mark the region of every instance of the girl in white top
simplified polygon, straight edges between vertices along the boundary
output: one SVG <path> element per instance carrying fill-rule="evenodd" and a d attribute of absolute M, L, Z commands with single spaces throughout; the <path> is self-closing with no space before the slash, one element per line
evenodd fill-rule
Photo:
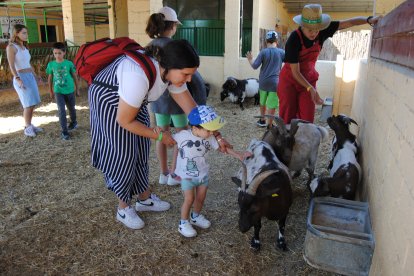
<path fill-rule="evenodd" d="M 18 95 L 24 110 L 23 115 L 25 122 L 24 135 L 31 137 L 35 137 L 37 133 L 42 131 L 40 127 L 35 127 L 32 123 L 32 119 L 35 106 L 40 103 L 40 97 L 34 71 L 30 63 L 31 56 L 27 48 L 27 44 L 28 34 L 27 29 L 24 25 L 16 24 L 13 29 L 13 34 L 9 44 L 6 49 L 8 62 L 10 67 L 11 72 L 13 75 L 13 85 Z"/>

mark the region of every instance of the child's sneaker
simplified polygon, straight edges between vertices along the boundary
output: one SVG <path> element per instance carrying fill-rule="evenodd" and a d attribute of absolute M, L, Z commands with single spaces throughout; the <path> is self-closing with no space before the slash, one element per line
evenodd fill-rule
<path fill-rule="evenodd" d="M 160 185 L 164 185 L 167 184 L 168 180 L 168 175 L 164 175 L 162 172 L 159 177 L 159 183 Z"/>
<path fill-rule="evenodd" d="M 129 228 L 134 229 L 140 229 L 144 227 L 145 225 L 144 221 L 137 215 L 135 210 L 131 207 L 129 205 L 128 207 L 124 209 L 119 209 L 118 207 L 116 219 L 121 222 Z"/>
<path fill-rule="evenodd" d="M 70 140 L 70 136 L 69 133 L 65 132 L 62 132 L 61 135 L 61 139 L 64 140 Z"/>
<path fill-rule="evenodd" d="M 78 128 L 78 126 L 77 122 L 73 122 L 69 123 L 68 127 L 68 131 L 71 131 Z"/>
<path fill-rule="evenodd" d="M 199 214 L 197 217 L 193 218 L 192 213 L 190 217 L 190 222 L 191 224 L 199 227 L 205 229 L 209 228 L 211 225 L 210 221 L 206 219 L 203 215 Z"/>
<path fill-rule="evenodd" d="M 30 126 L 25 127 L 24 131 L 24 135 L 30 137 L 35 137 L 36 135 L 35 131 L 34 130 L 32 125 L 28 125 Z"/>
<path fill-rule="evenodd" d="M 168 176 L 167 185 L 172 186 L 181 184 L 181 180 L 180 180 L 179 176 L 175 176 L 174 178 L 171 174 Z"/>
<path fill-rule="evenodd" d="M 265 120 L 263 119 L 259 119 L 256 124 L 260 127 L 266 127 L 266 125 L 267 125 Z"/>
<path fill-rule="evenodd" d="M 187 238 L 194 237 L 197 235 L 197 234 L 196 230 L 193 228 L 191 224 L 187 221 L 188 222 L 180 223 L 178 229 L 178 231 L 185 237 L 189 237 Z"/>
<path fill-rule="evenodd" d="M 170 208 L 170 204 L 169 203 L 158 198 L 155 194 L 151 194 L 151 196 L 147 199 L 143 201 L 142 201 L 138 199 L 136 203 L 136 208 L 135 206 L 136 211 L 165 211 L 169 209 Z"/>
<path fill-rule="evenodd" d="M 40 132 L 43 132 L 43 128 L 37 127 L 32 124 L 33 125 L 31 125 L 33 129 L 36 134 Z"/>

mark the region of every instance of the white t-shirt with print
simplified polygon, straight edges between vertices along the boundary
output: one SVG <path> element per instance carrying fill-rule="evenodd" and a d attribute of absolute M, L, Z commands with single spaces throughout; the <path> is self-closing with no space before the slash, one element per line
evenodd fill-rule
<path fill-rule="evenodd" d="M 191 130 L 183 130 L 173 135 L 174 140 L 177 142 L 178 150 L 177 163 L 175 173 L 183 179 L 188 179 L 201 180 L 208 175 L 209 170 L 209 166 L 205 158 L 208 152 L 212 149 L 216 150 L 220 147 L 218 143 L 213 135 L 207 138 L 198 137 L 192 134 Z"/>
<path fill-rule="evenodd" d="M 151 102 L 157 100 L 164 92 L 168 88 L 169 91 L 176 94 L 184 92 L 187 88 L 185 82 L 180 88 L 163 82 L 161 78 L 158 62 L 152 58 L 151 59 L 156 69 L 156 79 L 152 88 L 149 92 L 148 91 L 149 87 L 149 81 L 144 71 L 139 64 L 135 62 L 131 57 L 126 57 L 118 66 L 116 72 L 119 85 L 118 92 L 123 101 L 124 101 L 131 106 L 138 108 L 141 106 L 148 92 L 148 94 L 148 101 Z"/>

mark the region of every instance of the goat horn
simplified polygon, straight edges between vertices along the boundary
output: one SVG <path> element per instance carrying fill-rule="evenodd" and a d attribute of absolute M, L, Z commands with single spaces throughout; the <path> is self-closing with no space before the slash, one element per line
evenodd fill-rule
<path fill-rule="evenodd" d="M 286 126 L 283 120 L 278 116 L 274 116 L 274 120 L 276 125 L 281 133 L 286 134 L 287 134 L 287 131 Z"/>
<path fill-rule="evenodd" d="M 254 196 L 256 193 L 258 187 L 263 181 L 266 178 L 272 174 L 278 171 L 279 170 L 270 170 L 262 172 L 261 173 L 255 176 L 255 177 L 250 184 L 247 190 L 247 193 Z"/>
<path fill-rule="evenodd" d="M 244 191 L 245 191 L 246 187 L 247 174 L 247 170 L 246 166 L 243 161 L 241 161 L 242 165 L 242 177 L 241 190 Z"/>

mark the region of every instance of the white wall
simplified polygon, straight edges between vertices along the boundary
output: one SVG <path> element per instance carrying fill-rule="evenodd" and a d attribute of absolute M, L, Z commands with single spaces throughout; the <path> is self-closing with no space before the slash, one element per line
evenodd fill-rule
<path fill-rule="evenodd" d="M 363 184 L 362 198 L 368 200 L 370 207 L 370 212 L 376 243 L 370 275 L 413 275 L 414 267 L 414 146 L 414 71 L 404 67 L 371 58 L 369 61 L 360 63 L 360 70 L 353 101 L 352 116 L 359 124 L 359 132 L 358 136 L 362 151 Z"/>
<path fill-rule="evenodd" d="M 322 99 L 323 99 L 327 97 L 333 98 L 335 79 L 335 61 L 322 61 L 318 60 L 316 64 L 316 70 L 318 71 L 319 75 L 319 79 L 316 86 L 319 94 Z"/>

